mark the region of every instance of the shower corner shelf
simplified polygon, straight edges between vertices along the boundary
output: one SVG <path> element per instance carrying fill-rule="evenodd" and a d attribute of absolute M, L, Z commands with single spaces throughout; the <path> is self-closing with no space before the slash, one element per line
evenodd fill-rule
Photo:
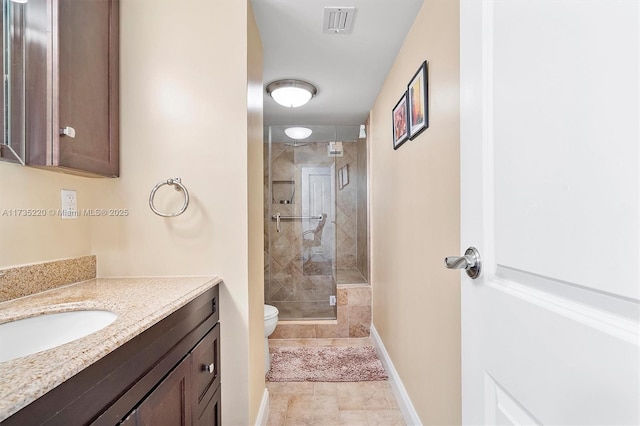
<path fill-rule="evenodd" d="M 272 204 L 294 204 L 295 188 L 295 181 L 291 180 L 273 180 L 271 189 L 272 193 Z"/>

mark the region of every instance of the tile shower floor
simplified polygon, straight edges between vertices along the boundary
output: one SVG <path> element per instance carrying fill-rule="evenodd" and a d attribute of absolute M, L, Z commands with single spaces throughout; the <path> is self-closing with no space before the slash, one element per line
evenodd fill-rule
<path fill-rule="evenodd" d="M 376 381 L 372 382 L 267 382 L 270 403 L 268 426 L 301 426 L 306 425 L 321 426 L 344 425 L 352 426 L 367 425 L 406 425 L 388 381 Z M 270 347 L 283 346 L 359 346 L 372 345 L 371 338 L 358 338 L 355 339 L 269 339 Z"/>

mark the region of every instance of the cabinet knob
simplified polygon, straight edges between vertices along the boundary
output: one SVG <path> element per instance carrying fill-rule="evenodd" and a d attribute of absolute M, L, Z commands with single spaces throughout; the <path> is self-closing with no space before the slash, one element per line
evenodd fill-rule
<path fill-rule="evenodd" d="M 74 128 L 69 126 L 67 126 L 65 127 L 60 129 L 60 135 L 63 136 L 67 136 L 73 138 L 75 138 L 76 132 Z"/>
<path fill-rule="evenodd" d="M 203 365 L 202 368 L 204 370 L 211 374 L 212 374 L 215 372 L 215 368 L 214 363 L 212 363 L 208 365 Z"/>

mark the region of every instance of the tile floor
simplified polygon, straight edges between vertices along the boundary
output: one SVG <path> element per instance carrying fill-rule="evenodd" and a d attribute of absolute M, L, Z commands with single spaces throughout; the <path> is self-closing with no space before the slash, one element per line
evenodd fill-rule
<path fill-rule="evenodd" d="M 268 426 L 322 426 L 345 425 L 351 426 L 368 425 L 405 425 L 397 403 L 388 381 L 367 382 L 267 382 L 270 404 Z M 370 338 L 350 339 L 269 339 L 270 346 L 350 346 L 373 345 Z"/>

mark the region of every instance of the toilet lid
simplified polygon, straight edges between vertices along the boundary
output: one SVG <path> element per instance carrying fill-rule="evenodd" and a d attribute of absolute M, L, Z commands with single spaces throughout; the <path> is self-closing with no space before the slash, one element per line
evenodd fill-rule
<path fill-rule="evenodd" d="M 274 306 L 265 304 L 264 307 L 264 318 L 266 319 L 271 318 L 277 316 L 279 312 L 277 308 Z"/>

